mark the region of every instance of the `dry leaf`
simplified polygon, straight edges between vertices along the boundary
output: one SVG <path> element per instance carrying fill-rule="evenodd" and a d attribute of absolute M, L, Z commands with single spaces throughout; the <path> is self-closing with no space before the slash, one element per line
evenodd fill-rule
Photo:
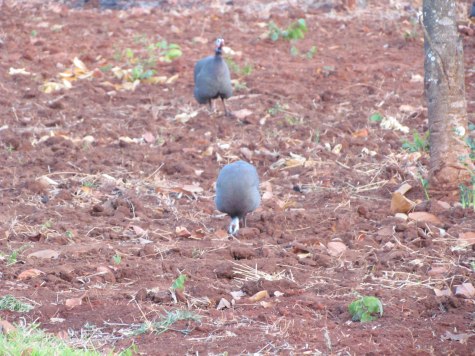
<path fill-rule="evenodd" d="M 458 242 L 459 242 L 460 245 L 466 246 L 470 246 L 474 244 L 475 244 L 475 232 L 470 232 L 472 231 L 468 232 L 460 233 Z"/>
<path fill-rule="evenodd" d="M 273 194 L 272 191 L 267 191 L 262 195 L 262 199 L 263 201 L 272 199 L 273 198 Z"/>
<path fill-rule="evenodd" d="M 46 274 L 45 273 L 37 269 L 29 269 L 20 273 L 17 278 L 19 280 L 26 280 L 32 278 L 34 278 L 42 274 Z"/>
<path fill-rule="evenodd" d="M 465 333 L 461 334 L 454 334 L 447 330 L 444 336 L 442 336 L 442 338 L 447 340 L 458 341 L 462 344 L 466 344 L 468 340 L 471 336 L 475 336 L 475 334 L 473 333 L 469 334 Z"/>
<path fill-rule="evenodd" d="M 245 296 L 246 294 L 241 290 L 237 291 L 231 291 L 230 293 L 233 298 L 233 299 L 238 300 Z"/>
<path fill-rule="evenodd" d="M 412 186 L 410 184 L 406 183 L 402 184 L 395 192 L 399 192 L 400 194 L 405 195 L 408 191 L 412 189 Z"/>
<path fill-rule="evenodd" d="M 406 213 L 413 209 L 415 207 L 416 203 L 412 201 L 407 198 L 402 194 L 401 193 L 396 191 L 392 195 L 390 210 L 393 213 Z"/>
<path fill-rule="evenodd" d="M 263 290 L 258 292 L 249 298 L 250 301 L 252 302 L 256 302 L 263 299 L 267 298 L 271 297 L 270 296 L 267 290 Z"/>
<path fill-rule="evenodd" d="M 147 231 L 138 226 L 134 225 L 133 224 L 132 228 L 134 232 L 137 236 L 145 236 L 147 235 Z"/>
<path fill-rule="evenodd" d="M 437 225 L 441 225 L 442 223 L 439 218 L 434 215 L 430 213 L 424 212 L 413 212 L 408 214 L 409 218 L 418 222 L 426 222 L 431 223 Z"/>
<path fill-rule="evenodd" d="M 432 277 L 436 277 L 437 276 L 441 277 L 442 276 L 448 272 L 448 268 L 446 267 L 441 266 L 439 267 L 433 267 L 428 271 L 428 275 Z"/>
<path fill-rule="evenodd" d="M 270 308 L 274 306 L 274 304 L 270 302 L 265 301 L 261 301 L 260 304 L 262 306 L 265 308 Z"/>
<path fill-rule="evenodd" d="M 221 299 L 217 307 L 217 310 L 221 310 L 226 308 L 229 309 L 231 308 L 231 303 L 224 298 L 221 298 Z"/>
<path fill-rule="evenodd" d="M 59 252 L 49 249 L 45 249 L 47 250 L 42 250 L 34 252 L 28 255 L 28 258 L 34 257 L 44 259 L 55 259 L 59 257 Z"/>
<path fill-rule="evenodd" d="M 472 283 L 468 282 L 457 286 L 456 287 L 455 295 L 458 296 L 460 296 L 468 299 L 473 298 L 475 298 L 475 289 Z"/>
<path fill-rule="evenodd" d="M 171 77 L 167 79 L 165 83 L 167 84 L 171 84 L 176 81 L 179 77 L 179 74 L 178 73 L 176 74 Z"/>
<path fill-rule="evenodd" d="M 227 239 L 229 235 L 226 230 L 221 229 L 219 230 L 217 230 L 214 234 L 214 236 L 218 238 L 219 239 Z"/>
<path fill-rule="evenodd" d="M 2 334 L 6 335 L 11 333 L 12 332 L 16 331 L 16 328 L 9 322 L 5 320 L 1 320 L 0 318 L 0 334 Z"/>
<path fill-rule="evenodd" d="M 251 111 L 247 109 L 239 109 L 241 110 L 233 111 L 233 117 L 234 115 L 237 119 L 241 120 L 252 114 L 252 111 Z"/>
<path fill-rule="evenodd" d="M 142 136 L 145 141 L 145 142 L 150 143 L 154 143 L 155 141 L 155 137 L 152 133 L 148 132 L 147 132 L 142 135 Z"/>
<path fill-rule="evenodd" d="M 194 194 L 192 195 L 196 194 L 201 193 L 205 190 L 201 187 L 196 185 L 185 185 L 178 189 L 181 190 L 183 193 Z"/>
<path fill-rule="evenodd" d="M 16 68 L 10 67 L 8 73 L 8 74 L 13 76 L 14 75 L 30 75 L 32 74 L 24 69 L 26 68 Z"/>
<path fill-rule="evenodd" d="M 177 226 L 175 232 L 177 237 L 181 237 L 186 238 L 191 237 L 191 233 L 184 227 L 180 226 Z"/>
<path fill-rule="evenodd" d="M 367 129 L 365 128 L 354 132 L 352 135 L 352 136 L 357 138 L 360 137 L 367 137 L 369 134 Z"/>
<path fill-rule="evenodd" d="M 449 288 L 442 290 L 441 290 L 437 288 L 433 288 L 433 290 L 436 296 L 439 297 L 447 296 L 451 296 L 452 294 L 451 290 Z"/>
<path fill-rule="evenodd" d="M 345 244 L 343 242 L 337 241 L 332 241 L 327 244 L 328 253 L 330 254 L 330 255 L 335 257 L 340 255 L 345 252 L 347 248 Z"/>
<path fill-rule="evenodd" d="M 80 298 L 72 298 L 68 299 L 65 301 L 65 305 L 67 308 L 68 309 L 72 309 L 75 307 L 82 305 L 82 297 L 78 297 Z"/>

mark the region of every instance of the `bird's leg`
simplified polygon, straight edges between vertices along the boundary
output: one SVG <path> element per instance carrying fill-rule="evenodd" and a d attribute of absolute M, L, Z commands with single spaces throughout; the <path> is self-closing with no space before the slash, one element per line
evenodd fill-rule
<path fill-rule="evenodd" d="M 228 231 L 228 233 L 234 236 L 238 232 L 239 228 L 239 217 L 233 217 L 230 224 Z"/>
<path fill-rule="evenodd" d="M 246 215 L 244 215 L 242 219 L 243 221 L 243 226 L 246 227 L 247 227 L 247 221 L 246 223 L 247 219 Z"/>
<path fill-rule="evenodd" d="M 230 112 L 227 110 L 224 99 L 221 97 L 221 100 L 223 105 L 225 116 L 230 116 Z"/>

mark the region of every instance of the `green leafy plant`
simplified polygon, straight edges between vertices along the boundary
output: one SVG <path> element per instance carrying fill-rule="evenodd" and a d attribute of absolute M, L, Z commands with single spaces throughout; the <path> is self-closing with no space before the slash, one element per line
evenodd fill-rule
<path fill-rule="evenodd" d="M 253 70 L 253 68 L 252 64 L 248 63 L 244 64 L 246 65 L 241 66 L 234 61 L 234 60 L 230 58 L 226 58 L 225 60 L 230 70 L 234 73 L 239 76 L 247 76 L 251 74 Z"/>
<path fill-rule="evenodd" d="M 186 275 L 182 274 L 180 274 L 175 280 L 172 285 L 171 288 L 172 290 L 176 290 L 183 291 L 185 287 L 185 282 L 187 278 Z"/>
<path fill-rule="evenodd" d="M 423 135 L 421 136 L 417 131 L 413 131 L 413 138 L 412 142 L 405 140 L 403 143 L 402 148 L 408 150 L 409 152 L 428 151 L 429 149 L 429 131 L 428 131 Z"/>
<path fill-rule="evenodd" d="M 369 117 L 369 121 L 371 122 L 378 123 L 382 121 L 384 117 L 378 112 L 377 112 L 373 114 Z"/>
<path fill-rule="evenodd" d="M 317 52 L 317 48 L 316 46 L 312 46 L 306 53 L 305 55 L 307 59 L 312 59 L 316 53 Z"/>
<path fill-rule="evenodd" d="M 362 297 L 352 302 L 348 307 L 349 311 L 352 316 L 352 320 L 355 321 L 367 322 L 375 320 L 379 317 L 383 316 L 383 306 L 380 300 L 373 296 L 362 296 Z"/>
<path fill-rule="evenodd" d="M 14 249 L 10 254 L 7 259 L 7 265 L 12 265 L 17 263 L 19 254 L 27 248 L 30 246 L 28 244 L 24 244 L 26 245 L 23 245 L 17 249 Z"/>
<path fill-rule="evenodd" d="M 82 183 L 83 188 L 84 187 L 91 188 L 95 188 L 95 183 L 90 181 L 86 181 Z"/>
<path fill-rule="evenodd" d="M 419 176 L 419 179 L 423 188 L 425 196 L 427 200 L 430 200 L 430 197 L 428 191 L 429 185 L 429 181 L 421 176 Z"/>
<path fill-rule="evenodd" d="M 139 64 L 132 68 L 131 74 L 132 80 L 132 81 L 139 80 L 147 79 L 151 77 L 156 74 L 156 71 L 151 69 L 144 69 L 144 66 L 141 64 Z"/>
<path fill-rule="evenodd" d="M 308 30 L 305 19 L 302 18 L 292 23 L 284 30 L 278 27 L 273 21 L 269 22 L 268 26 L 269 30 L 269 35 L 272 41 L 276 41 L 281 38 L 287 40 L 299 40 L 304 38 L 305 34 Z"/>
<path fill-rule="evenodd" d="M 281 105 L 280 102 L 276 102 L 272 108 L 268 109 L 268 113 L 272 116 L 276 116 L 278 113 L 285 112 L 285 110 L 289 107 L 285 104 Z"/>
<path fill-rule="evenodd" d="M 18 312 L 28 312 L 34 308 L 33 306 L 27 303 L 24 303 L 15 298 L 14 296 L 10 295 L 6 295 L 0 298 L 0 310 L 6 310 Z"/>
<path fill-rule="evenodd" d="M 115 254 L 112 258 L 112 259 L 114 263 L 114 264 L 119 265 L 121 263 L 122 259 L 122 258 L 119 254 Z"/>
<path fill-rule="evenodd" d="M 459 187 L 460 193 L 460 201 L 464 209 L 467 208 L 473 208 L 475 212 L 475 175 L 472 175 L 471 182 L 471 186 L 467 186 L 463 184 L 462 183 Z"/>
<path fill-rule="evenodd" d="M 188 328 L 179 330 L 180 329 L 173 329 L 170 327 L 178 321 L 187 320 L 197 322 L 201 322 L 201 316 L 190 311 L 186 310 L 175 310 L 171 312 L 166 312 L 166 314 L 160 317 L 159 321 L 153 322 L 148 321 L 144 323 L 137 329 L 131 334 L 136 335 L 142 334 L 149 331 L 157 334 L 161 334 L 167 331 L 172 330 L 177 331 L 187 336 L 193 329 Z"/>
<path fill-rule="evenodd" d="M 70 230 L 68 230 L 65 232 L 65 236 L 69 239 L 72 239 L 74 237 L 74 233 Z"/>
<path fill-rule="evenodd" d="M 100 356 L 105 354 L 99 351 L 84 349 L 77 349 L 73 348 L 64 341 L 51 334 L 47 333 L 40 329 L 40 325 L 36 323 L 27 326 L 19 325 L 15 325 L 15 330 L 7 333 L 0 333 L 0 355 L 22 355 L 43 356 L 50 355 L 73 356 Z M 133 344 L 121 352 L 110 352 L 105 355 L 131 356 L 137 353 L 137 347 Z"/>
<path fill-rule="evenodd" d="M 11 144 L 9 144 L 5 146 L 5 148 L 8 154 L 10 154 L 14 152 L 15 150 L 14 146 Z"/>

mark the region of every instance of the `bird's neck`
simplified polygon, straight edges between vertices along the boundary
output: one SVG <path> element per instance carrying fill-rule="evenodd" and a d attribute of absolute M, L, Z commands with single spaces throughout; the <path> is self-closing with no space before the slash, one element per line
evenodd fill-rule
<path fill-rule="evenodd" d="M 220 47 L 216 49 L 215 52 L 215 56 L 221 56 L 222 54 L 222 48 Z"/>

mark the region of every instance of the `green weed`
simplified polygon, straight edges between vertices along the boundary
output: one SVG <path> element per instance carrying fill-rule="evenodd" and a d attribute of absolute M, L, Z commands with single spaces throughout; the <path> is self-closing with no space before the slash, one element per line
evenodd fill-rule
<path fill-rule="evenodd" d="M 367 322 L 372 321 L 378 319 L 378 313 L 380 318 L 383 314 L 383 306 L 381 302 L 378 298 L 371 296 L 362 296 L 361 298 L 354 301 L 348 307 L 349 311 L 352 316 L 352 320 L 355 321 Z"/>
<path fill-rule="evenodd" d="M 0 298 L 0 310 L 7 310 L 17 312 L 28 312 L 34 308 L 32 305 L 20 301 L 13 296 L 11 295 L 6 295 Z"/>
<path fill-rule="evenodd" d="M 115 254 L 112 258 L 112 259 L 114 263 L 114 264 L 119 265 L 121 263 L 122 259 L 122 258 L 119 254 Z"/>
<path fill-rule="evenodd" d="M 382 121 L 384 117 L 379 113 L 377 112 L 373 114 L 369 117 L 369 121 L 373 123 L 378 123 Z"/>
<path fill-rule="evenodd" d="M 153 332 L 157 334 L 161 334 L 167 331 L 172 330 L 179 332 L 187 336 L 193 329 L 188 328 L 182 329 L 172 329 L 171 326 L 179 321 L 188 320 L 200 323 L 201 319 L 201 316 L 190 311 L 186 310 L 175 310 L 171 312 L 166 312 L 166 314 L 160 317 L 159 321 L 153 322 L 148 321 L 144 323 L 137 329 L 133 333 L 133 335 L 137 335 L 142 334 L 148 332 Z"/>
<path fill-rule="evenodd" d="M 183 291 L 185 287 L 186 275 L 182 274 L 180 274 L 175 280 L 172 285 L 171 288 L 173 290 L 179 290 Z"/>
<path fill-rule="evenodd" d="M 459 187 L 460 193 L 460 201 L 464 209 L 467 208 L 473 208 L 475 212 L 475 175 L 472 175 L 471 184 L 471 186 L 467 186 L 463 184 L 462 183 Z"/>
<path fill-rule="evenodd" d="M 290 24 L 285 30 L 278 27 L 273 21 L 269 22 L 268 27 L 269 31 L 269 35 L 272 41 L 276 41 L 281 38 L 287 40 L 299 40 L 304 38 L 305 34 L 308 30 L 305 19 L 298 19 L 298 20 Z"/>
<path fill-rule="evenodd" d="M 427 131 L 422 137 L 417 131 L 413 131 L 413 138 L 412 142 L 407 140 L 403 141 L 402 148 L 410 152 L 419 152 L 429 151 L 430 146 L 429 145 L 429 131 Z"/>

